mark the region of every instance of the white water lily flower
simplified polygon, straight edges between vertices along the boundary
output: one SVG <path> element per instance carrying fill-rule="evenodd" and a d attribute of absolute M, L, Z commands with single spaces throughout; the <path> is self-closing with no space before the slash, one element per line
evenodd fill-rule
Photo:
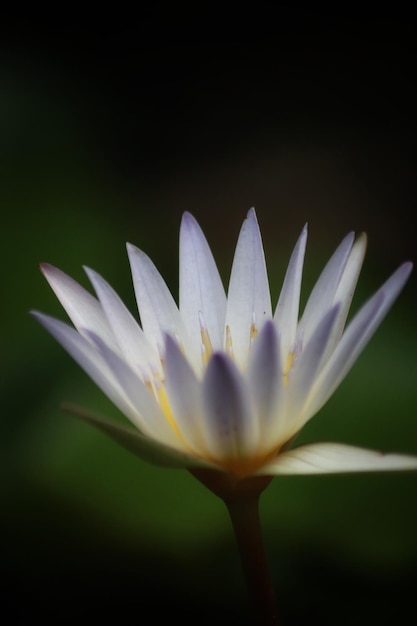
<path fill-rule="evenodd" d="M 90 415 L 87 419 L 146 460 L 165 466 L 215 469 L 239 479 L 253 475 L 300 474 L 417 469 L 417 458 L 401 455 L 388 455 L 340 444 L 318 443 L 289 448 L 293 439 L 310 418 L 316 414 L 340 384 L 390 308 L 411 273 L 412 263 L 403 264 L 344 328 L 365 252 L 367 238 L 350 233 L 345 237 L 321 273 L 299 320 L 299 302 L 307 229 L 303 229 L 291 257 L 277 306 L 272 311 L 262 240 L 253 208 L 243 223 L 235 252 L 227 298 L 214 260 L 201 228 L 189 213 L 183 215 L 180 236 L 180 291 L 178 307 L 160 274 L 145 253 L 130 244 L 128 250 L 141 327 L 106 281 L 91 269 L 85 269 L 97 295 L 97 299 L 59 269 L 43 263 L 42 271 L 76 328 L 38 312 L 32 313 L 71 355 L 136 428 L 129 428 Z"/>

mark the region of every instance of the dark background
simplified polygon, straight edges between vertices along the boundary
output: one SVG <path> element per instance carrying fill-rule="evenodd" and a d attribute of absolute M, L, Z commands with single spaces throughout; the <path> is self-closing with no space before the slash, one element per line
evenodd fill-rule
<path fill-rule="evenodd" d="M 308 220 L 310 236 L 305 273 L 305 296 L 326 259 L 349 229 L 368 232 L 369 248 L 354 307 L 362 303 L 403 260 L 416 260 L 415 22 L 398 7 L 368 13 L 350 8 L 326 10 L 270 2 L 227 11 L 223 6 L 182 7 L 174 3 L 155 3 L 130 16 L 116 6 L 113 13 L 47 15 L 30 21 L 17 15 L 3 21 L 0 54 L 1 346 L 0 350 L 2 513 L 3 606 L 11 609 L 16 621 L 35 617 L 48 624 L 88 618 L 93 623 L 156 623 L 166 618 L 185 623 L 251 623 L 230 526 L 222 505 L 186 473 L 151 468 L 59 410 L 63 398 L 112 415 L 116 412 L 66 354 L 26 314 L 31 307 L 62 317 L 61 309 L 37 269 L 38 261 L 50 261 L 87 285 L 81 266 L 89 265 L 104 275 L 134 311 L 134 303 L 124 245 L 129 240 L 149 253 L 176 295 L 179 222 L 184 209 L 192 212 L 204 228 L 226 283 L 237 234 L 247 210 L 255 205 L 263 235 L 273 298 L 277 298 L 289 254 L 304 223 Z M 304 624 L 392 624 L 417 615 L 414 592 L 417 579 L 416 476 L 400 475 L 275 479 L 263 497 L 261 510 L 267 550 L 285 626 Z M 334 440 L 380 449 L 417 454 L 416 385 L 416 275 L 343 385 L 301 436 L 307 441 Z"/>

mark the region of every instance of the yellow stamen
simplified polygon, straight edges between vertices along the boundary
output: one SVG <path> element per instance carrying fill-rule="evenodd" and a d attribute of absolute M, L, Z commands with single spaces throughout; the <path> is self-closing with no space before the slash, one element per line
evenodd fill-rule
<path fill-rule="evenodd" d="M 200 328 L 201 338 L 202 344 L 201 349 L 203 365 L 206 365 L 213 351 L 211 342 L 209 334 L 205 326 L 204 321 L 201 314 L 200 317 Z"/>
<path fill-rule="evenodd" d="M 284 385 L 287 386 L 288 384 L 288 380 L 289 372 L 293 364 L 294 361 L 295 351 L 290 351 L 287 356 L 283 375 L 284 381 Z"/>
<path fill-rule="evenodd" d="M 155 381 L 155 392 L 159 403 L 166 417 L 168 422 L 178 437 L 182 439 L 181 434 L 172 413 L 164 384 L 159 381 Z"/>
<path fill-rule="evenodd" d="M 252 321 L 250 329 L 250 340 L 251 346 L 258 334 L 258 329 L 254 321 Z"/>
<path fill-rule="evenodd" d="M 146 386 L 153 395 L 155 396 L 155 392 L 151 381 L 148 377 L 144 378 L 144 382 Z"/>

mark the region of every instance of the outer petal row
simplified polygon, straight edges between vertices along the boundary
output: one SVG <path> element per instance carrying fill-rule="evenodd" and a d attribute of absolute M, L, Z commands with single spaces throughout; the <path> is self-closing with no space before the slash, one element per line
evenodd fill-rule
<path fill-rule="evenodd" d="M 179 469 L 193 467 L 198 467 L 215 468 L 216 466 L 209 462 L 195 457 L 183 451 L 176 449 L 170 447 L 152 439 L 145 437 L 135 430 L 121 425 L 78 407 L 70 405 L 65 405 L 64 408 L 67 412 L 76 416 L 99 429 L 118 443 L 142 459 L 154 465 Z"/>
<path fill-rule="evenodd" d="M 280 454 L 271 462 L 265 465 L 255 473 L 259 475 L 302 474 L 324 474 L 341 473 L 383 471 L 417 470 L 417 457 L 395 454 L 388 454 L 336 443 L 318 443 L 305 445 Z"/>
<path fill-rule="evenodd" d="M 117 353 L 110 349 L 100 337 L 91 332 L 88 336 L 89 340 L 83 337 L 74 329 L 62 322 L 46 315 L 36 312 L 31 313 L 52 335 L 84 370 L 97 385 L 110 399 L 121 412 L 132 421 L 143 434 L 173 447 L 182 448 L 181 444 L 162 413 L 160 408 L 146 387 Z"/>
<path fill-rule="evenodd" d="M 313 386 L 308 403 L 305 408 L 305 420 L 316 413 L 324 404 L 344 378 L 368 342 L 387 313 L 408 278 L 412 268 L 412 263 L 406 263 L 400 266 L 397 270 L 362 308 L 353 319 L 348 326 L 335 350 L 323 368 Z"/>
<path fill-rule="evenodd" d="M 47 263 L 41 263 L 41 269 L 45 277 L 74 325 L 82 336 L 90 331 L 94 332 L 99 336 L 111 347 L 115 350 L 117 345 L 115 339 L 102 308 L 99 302 L 86 290 L 74 280 L 62 271 Z"/>
<path fill-rule="evenodd" d="M 120 298 L 105 280 L 99 274 L 88 268 L 84 268 L 96 292 L 102 306 L 108 322 L 120 348 L 122 353 L 132 367 L 141 374 L 148 371 L 150 366 L 157 370 L 160 366 L 159 355 L 155 349 L 148 340 L 140 327 Z"/>

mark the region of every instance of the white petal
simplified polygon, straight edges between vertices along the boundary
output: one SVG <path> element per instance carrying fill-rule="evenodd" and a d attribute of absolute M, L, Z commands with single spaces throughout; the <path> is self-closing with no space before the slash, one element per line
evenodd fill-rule
<path fill-rule="evenodd" d="M 187 443 L 193 450 L 201 452 L 205 447 L 202 426 L 202 413 L 203 415 L 201 392 L 202 385 L 182 353 L 178 345 L 170 336 L 166 336 L 165 350 L 166 380 L 166 386 L 170 407 L 179 430 Z"/>
<path fill-rule="evenodd" d="M 307 225 L 305 225 L 291 256 L 283 284 L 274 316 L 276 325 L 280 334 L 282 355 L 286 358 L 295 343 L 299 312 L 299 306 L 302 274 L 307 237 Z"/>
<path fill-rule="evenodd" d="M 201 338 L 201 332 L 199 314 L 202 313 L 213 350 L 220 350 L 223 346 L 226 305 L 226 297 L 223 285 L 215 262 L 205 237 L 200 227 L 194 218 L 188 213 L 184 213 L 182 220 L 180 234 L 180 308 L 181 316 L 191 336 L 192 341 L 200 354 Z"/>
<path fill-rule="evenodd" d="M 318 279 L 309 297 L 299 324 L 299 331 L 302 335 L 304 344 L 308 342 L 311 335 L 325 313 L 332 307 L 335 302 L 335 295 L 340 281 L 351 251 L 354 239 L 354 233 L 349 233 L 343 240 L 326 265 Z"/>
<path fill-rule="evenodd" d="M 97 299 L 69 276 L 57 268 L 47 263 L 43 263 L 40 268 L 57 297 L 66 311 L 69 317 L 81 335 L 87 336 L 87 331 L 93 331 L 105 341 L 111 347 L 115 349 L 117 345 L 101 306 Z"/>
<path fill-rule="evenodd" d="M 309 417 L 314 415 L 323 405 L 336 389 L 348 372 L 382 321 L 409 277 L 412 267 L 412 263 L 406 263 L 400 266 L 397 270 L 376 293 L 362 308 L 350 323 L 335 350 L 320 373 L 318 378 L 312 389 L 307 409 Z"/>
<path fill-rule="evenodd" d="M 205 433 L 207 443 L 213 455 L 219 459 L 224 458 L 237 459 L 245 455 L 253 453 L 256 449 L 257 433 L 257 425 L 250 412 L 250 404 L 244 379 L 233 362 L 226 354 L 221 352 L 213 354 L 208 364 L 206 373 L 203 382 L 202 398 L 205 411 Z"/>
<path fill-rule="evenodd" d="M 362 472 L 398 471 L 417 470 L 417 457 L 397 454 L 388 454 L 336 443 L 318 443 L 301 446 L 278 455 L 275 459 L 258 470 L 256 474 L 260 475 L 299 474 L 324 474 Z"/>
<path fill-rule="evenodd" d="M 272 317 L 269 286 L 261 237 L 255 211 L 251 209 L 241 228 L 234 257 L 229 285 L 226 318 L 226 325 L 230 327 L 234 355 L 236 363 L 243 369 L 247 363 L 250 344 L 251 325 L 254 321 L 259 331 L 265 321 Z"/>
<path fill-rule="evenodd" d="M 64 409 L 69 413 L 78 417 L 97 428 L 109 436 L 128 450 L 145 461 L 154 465 L 173 468 L 204 467 L 217 467 L 210 463 L 179 450 L 172 448 L 154 440 L 143 436 L 139 432 L 106 419 L 102 417 L 78 407 L 67 405 Z"/>
<path fill-rule="evenodd" d="M 147 339 L 139 325 L 133 317 L 119 297 L 105 280 L 92 269 L 84 268 L 95 290 L 100 301 L 109 324 L 120 347 L 122 353 L 133 368 L 138 372 L 148 371 L 151 365 L 156 371 L 160 364 L 159 355 Z"/>
<path fill-rule="evenodd" d="M 62 346 L 118 408 L 125 415 L 134 422 L 137 420 L 137 412 L 130 402 L 128 398 L 101 355 L 92 343 L 71 327 L 60 321 L 44 314 L 34 311 L 32 314 Z"/>
<path fill-rule="evenodd" d="M 323 360 L 325 361 L 330 356 L 342 335 L 358 279 L 365 255 L 367 240 L 366 236 L 363 232 L 357 239 L 353 246 L 341 277 L 333 299 L 333 303 L 340 302 L 340 310 L 330 338 L 329 339 L 326 351 Z"/>
<path fill-rule="evenodd" d="M 295 362 L 293 368 L 288 374 L 288 383 L 291 407 L 291 411 L 294 417 L 298 415 L 302 408 L 323 361 L 323 357 L 330 337 L 340 309 L 339 303 L 326 313 L 311 336 L 310 340 L 299 356 L 295 356 Z M 296 433 L 301 426 L 298 419 L 296 419 L 293 426 Z"/>
<path fill-rule="evenodd" d="M 342 303 L 337 324 L 341 324 L 340 335 L 342 334 L 344 324 L 346 320 L 353 297 L 361 269 L 363 264 L 367 243 L 367 238 L 365 233 L 361 233 L 355 241 L 352 248 L 348 259 L 338 285 L 333 301 Z"/>
<path fill-rule="evenodd" d="M 127 244 L 128 251 L 137 303 L 144 333 L 147 337 L 158 350 L 164 346 L 164 333 L 179 337 L 180 341 L 185 342 L 186 333 L 176 304 L 165 282 L 153 263 L 146 254 L 131 244 Z"/>
<path fill-rule="evenodd" d="M 175 433 L 152 393 L 134 372 L 126 362 L 110 349 L 97 337 L 92 337 L 115 378 L 118 382 L 128 398 L 133 407 L 135 407 L 137 415 L 134 422 L 143 433 L 147 436 L 156 439 L 161 442 L 176 448 L 182 449 L 181 441 Z"/>
<path fill-rule="evenodd" d="M 247 377 L 250 394 L 253 400 L 253 410 L 259 425 L 259 446 L 261 451 L 271 448 L 271 442 L 279 438 L 279 432 L 283 425 L 285 393 L 280 353 L 280 346 L 277 332 L 273 321 L 267 321 L 255 341 L 250 358 Z"/>

